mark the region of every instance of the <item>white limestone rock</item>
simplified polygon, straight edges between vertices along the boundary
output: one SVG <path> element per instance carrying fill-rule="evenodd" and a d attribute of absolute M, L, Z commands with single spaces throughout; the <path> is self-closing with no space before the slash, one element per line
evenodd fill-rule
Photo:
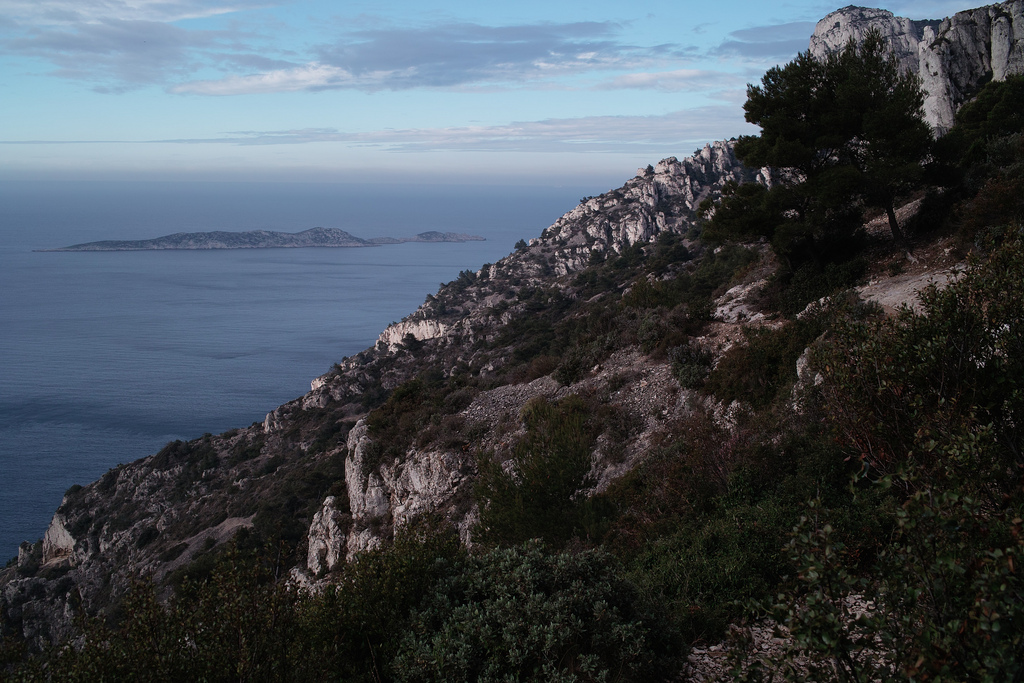
<path fill-rule="evenodd" d="M 313 517 L 308 534 L 307 568 L 316 577 L 336 568 L 346 556 L 347 516 L 336 508 L 336 496 L 327 496 L 320 510 Z"/>
<path fill-rule="evenodd" d="M 349 455 L 346 459 L 346 479 L 352 523 L 345 540 L 336 534 L 337 541 L 324 541 L 324 548 L 331 543 L 330 556 L 353 558 L 356 554 L 380 546 L 383 538 L 421 514 L 438 509 L 453 496 L 460 486 L 475 471 L 471 457 L 449 452 L 410 450 L 404 459 L 372 465 L 366 456 L 372 444 L 365 421 L 360 420 L 350 432 L 348 440 Z M 314 565 L 324 566 L 314 555 L 313 531 L 311 527 L 308 567 L 315 572 Z M 316 553 L 326 552 L 317 541 Z M 318 539 L 325 535 L 318 532 Z"/>
<path fill-rule="evenodd" d="M 926 121 L 941 135 L 953 125 L 955 112 L 989 79 L 1000 81 L 1010 75 L 1024 72 L 1024 0 L 1010 1 L 961 12 L 945 19 L 917 21 L 896 16 L 886 10 L 848 7 L 833 12 L 818 22 L 809 44 L 809 51 L 819 59 L 843 48 L 850 39 L 860 42 L 870 29 L 877 29 L 890 45 L 903 68 L 920 76 L 926 95 L 924 107 Z"/>
<path fill-rule="evenodd" d="M 42 560 L 44 564 L 54 561 L 72 557 L 74 550 L 75 540 L 66 528 L 64 515 L 55 513 L 43 538 L 42 551 Z"/>
<path fill-rule="evenodd" d="M 422 341 L 444 337 L 448 331 L 448 326 L 439 321 L 430 319 L 411 319 L 389 325 L 380 335 L 377 343 L 386 345 L 389 351 L 393 352 L 399 348 L 408 333 L 418 340 Z"/>
<path fill-rule="evenodd" d="M 284 423 L 280 407 L 266 414 L 266 416 L 263 424 L 264 433 L 269 434 L 278 431 L 282 428 Z"/>

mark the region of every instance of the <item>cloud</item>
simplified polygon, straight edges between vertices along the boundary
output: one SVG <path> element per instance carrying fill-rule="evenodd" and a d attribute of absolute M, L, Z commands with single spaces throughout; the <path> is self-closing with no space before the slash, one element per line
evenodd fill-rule
<path fill-rule="evenodd" d="M 28 36 L 7 41 L 6 47 L 22 54 L 43 58 L 56 66 L 55 76 L 105 83 L 112 82 L 111 86 L 101 85 L 100 89 L 124 90 L 134 86 L 165 80 L 170 74 L 181 74 L 191 70 L 192 52 L 198 48 L 209 48 L 216 45 L 217 38 L 210 32 L 190 31 L 165 23 L 149 21 L 108 19 L 100 22 L 79 25 L 75 30 L 58 29 L 38 30 Z"/>
<path fill-rule="evenodd" d="M 247 45 L 245 41 L 254 37 L 238 30 L 218 31 L 183 28 L 173 23 L 180 20 L 225 14 L 262 5 L 254 0 L 235 0 L 230 3 L 201 0 L 7 0 L 3 6 L 5 35 L 0 41 L 0 51 L 39 59 L 56 67 L 51 75 L 94 83 L 96 91 L 119 92 L 187 77 L 205 66 L 248 62 L 268 68 L 285 66 L 286 62 L 272 60 L 260 54 L 262 50 Z"/>
<path fill-rule="evenodd" d="M 656 90 L 667 92 L 675 92 L 709 90 L 719 90 L 739 87 L 742 88 L 746 81 L 737 75 L 718 71 L 685 69 L 661 72 L 637 72 L 616 77 L 599 85 L 599 89 L 633 89 Z"/>
<path fill-rule="evenodd" d="M 174 23 L 184 19 L 220 15 L 262 5 L 258 0 L 9 0 L 1 11 L 8 25 L 0 42 L 0 51 L 41 60 L 54 66 L 53 75 L 93 83 L 97 91 L 118 92 L 158 84 L 175 93 L 214 95 L 353 89 L 369 92 L 421 88 L 502 88 L 530 86 L 564 87 L 563 77 L 587 73 L 643 72 L 672 67 L 697 54 L 697 50 L 676 44 L 634 45 L 622 40 L 622 24 L 594 21 L 490 26 L 477 23 L 455 22 L 400 28 L 371 17 L 355 18 L 332 42 L 307 49 L 302 56 L 288 50 L 280 32 L 264 35 L 242 30 L 237 24 L 223 30 L 199 29 Z M 639 88 L 646 79 L 654 89 L 687 90 L 683 71 L 655 78 L 639 74 L 612 87 Z"/>
<path fill-rule="evenodd" d="M 224 144 L 245 146 L 337 143 L 403 153 L 463 151 L 467 152 L 588 153 L 641 153 L 662 154 L 667 149 L 687 148 L 754 130 L 743 120 L 742 111 L 733 106 L 721 105 L 678 111 L 663 115 L 643 116 L 597 116 L 508 123 L 504 125 L 347 132 L 332 128 L 313 128 L 273 131 L 234 131 L 219 137 L 136 141 L 122 141 L 126 144 Z M 83 144 L 114 143 L 118 141 L 0 141 L 0 144 Z"/>
<path fill-rule="evenodd" d="M 290 68 L 273 70 L 268 72 L 242 76 L 231 76 L 216 80 L 196 81 L 172 87 L 171 92 L 207 95 L 230 95 L 315 90 L 344 86 L 355 81 L 350 73 L 337 67 L 315 63 Z"/>
<path fill-rule="evenodd" d="M 727 40 L 713 50 L 713 54 L 721 56 L 734 55 L 759 60 L 790 59 L 799 52 L 807 49 L 810 37 L 815 27 L 815 22 L 792 22 L 783 24 L 750 28 L 732 32 Z"/>
<path fill-rule="evenodd" d="M 174 87 L 175 92 L 216 95 L 350 88 L 370 91 L 386 89 L 397 90 L 425 87 L 500 86 L 554 80 L 563 75 L 592 71 L 624 70 L 675 61 L 692 52 L 677 45 L 636 46 L 620 43 L 615 37 L 622 28 L 610 22 L 580 22 L 561 24 L 548 23 L 497 27 L 468 23 L 455 23 L 419 28 L 374 28 L 348 32 L 335 43 L 318 47 L 316 59 L 304 65 L 245 75 L 230 75 L 220 79 L 187 82 Z"/>
<path fill-rule="evenodd" d="M 110 20 L 170 22 L 213 16 L 274 4 L 261 0 L 233 0 L 229 3 L 206 0 L 5 0 L 2 7 L 4 16 L 18 23 L 40 25 L 73 25 Z"/>

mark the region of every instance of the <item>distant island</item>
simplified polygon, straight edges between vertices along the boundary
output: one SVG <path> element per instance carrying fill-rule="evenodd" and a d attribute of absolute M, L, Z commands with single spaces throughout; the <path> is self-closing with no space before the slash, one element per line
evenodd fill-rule
<path fill-rule="evenodd" d="M 296 233 L 290 233 L 260 230 L 237 232 L 220 231 L 188 233 L 177 233 L 147 240 L 106 240 L 73 245 L 61 248 L 35 250 L 47 252 L 91 251 L 187 250 L 285 248 L 324 247 L 367 247 L 410 242 L 451 242 L 484 241 L 484 237 L 452 232 L 427 231 L 407 238 L 378 237 L 367 239 L 357 237 L 341 229 L 317 227 Z"/>

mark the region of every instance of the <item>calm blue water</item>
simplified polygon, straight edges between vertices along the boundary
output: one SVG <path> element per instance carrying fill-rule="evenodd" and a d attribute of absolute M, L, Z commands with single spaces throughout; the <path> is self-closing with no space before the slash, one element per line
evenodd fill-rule
<path fill-rule="evenodd" d="M 150 183 L 25 183 L 0 183 L 0 499 L 0 561 L 16 554 L 20 541 L 39 539 L 69 485 L 93 481 L 110 467 L 153 453 L 169 440 L 219 432 L 261 420 L 270 409 L 307 391 L 311 380 L 343 357 L 367 348 L 386 325 L 413 311 L 441 283 L 508 254 L 516 240 L 536 236 L 581 197 L 607 189 L 586 187 L 531 188 Z M 40 253 L 31 250 L 103 239 L 143 239 L 179 231 L 267 229 L 294 231 L 316 226 L 339 227 L 361 237 L 410 235 L 427 230 L 451 230 L 482 235 L 489 241 L 460 244 L 406 244 L 363 249 L 299 249 L 186 252 Z"/>

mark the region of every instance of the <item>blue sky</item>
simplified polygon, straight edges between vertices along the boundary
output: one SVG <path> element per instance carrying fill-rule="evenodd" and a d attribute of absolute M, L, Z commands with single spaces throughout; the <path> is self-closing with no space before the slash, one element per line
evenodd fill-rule
<path fill-rule="evenodd" d="M 514 4 L 431 0 L 412 2 L 334 2 L 311 0 L 0 0 L 0 179 L 221 180 L 524 183 L 595 180 L 621 181 L 637 168 L 670 155 L 685 156 L 709 141 L 757 131 L 741 118 L 746 82 L 757 82 L 765 70 L 805 49 L 815 22 L 837 6 L 813 0 L 746 2 L 520 0 Z M 943 0 L 895 0 L 878 5 L 910 18 L 941 18 L 971 5 Z"/>

